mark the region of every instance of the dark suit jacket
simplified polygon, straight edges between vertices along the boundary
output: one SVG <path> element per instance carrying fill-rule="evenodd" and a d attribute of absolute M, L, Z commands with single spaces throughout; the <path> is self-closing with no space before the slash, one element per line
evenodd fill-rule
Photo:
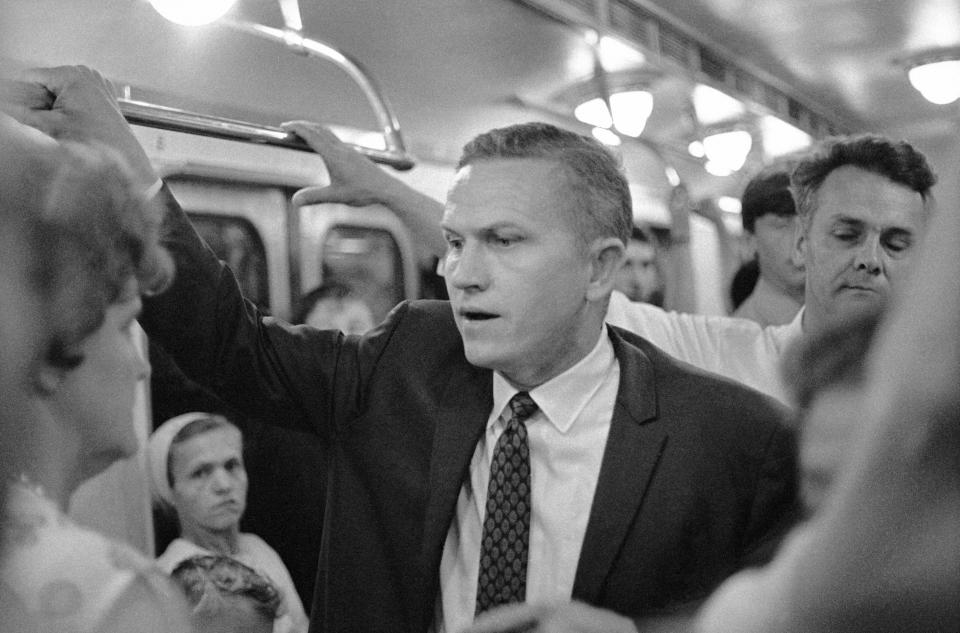
<path fill-rule="evenodd" d="M 312 631 L 425 631 L 433 620 L 442 549 L 469 462 L 492 406 L 492 374 L 467 363 L 448 303 L 436 301 L 401 303 L 378 328 L 361 338 L 291 326 L 260 316 L 252 305 L 243 301 L 230 272 L 204 249 L 171 198 L 165 238 L 178 263 L 178 280 L 169 292 L 148 302 L 143 319 L 145 329 L 171 353 L 185 372 L 252 417 L 277 420 L 320 435 L 330 446 L 331 464 L 322 547 L 312 617 Z M 777 535 L 795 499 L 794 451 L 791 434 L 779 422 L 783 410 L 759 393 L 675 361 L 640 337 L 611 326 L 610 336 L 621 371 L 619 392 L 571 597 L 637 617 L 657 613 L 701 598 Z"/>

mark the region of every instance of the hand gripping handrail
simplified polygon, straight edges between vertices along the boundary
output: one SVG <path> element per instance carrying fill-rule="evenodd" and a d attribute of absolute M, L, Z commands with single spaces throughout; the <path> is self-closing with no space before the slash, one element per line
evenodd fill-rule
<path fill-rule="evenodd" d="M 376 162 L 389 165 L 398 170 L 407 170 L 413 167 L 414 161 L 405 148 L 398 121 L 375 81 L 360 63 L 323 42 L 304 37 L 294 30 L 274 28 L 249 22 L 221 20 L 224 25 L 280 43 L 298 54 L 331 61 L 345 71 L 362 90 L 374 112 L 384 137 L 385 149 L 377 149 L 351 143 L 355 149 Z M 195 133 L 203 135 L 285 147 L 305 151 L 313 151 L 302 139 L 279 128 L 192 112 L 128 99 L 119 99 L 120 108 L 128 122 L 147 126 Z"/>

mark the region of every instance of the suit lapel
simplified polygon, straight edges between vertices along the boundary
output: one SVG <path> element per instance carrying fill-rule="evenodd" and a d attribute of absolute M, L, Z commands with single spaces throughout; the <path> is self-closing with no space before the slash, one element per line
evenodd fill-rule
<path fill-rule="evenodd" d="M 611 328 L 611 339 L 620 367 L 620 380 L 614 412 L 574 583 L 573 599 L 595 603 L 622 543 L 639 510 L 645 493 L 665 446 L 667 436 L 662 426 L 654 423 L 658 416 L 657 388 L 652 363 L 644 353 L 629 345 Z"/>
<path fill-rule="evenodd" d="M 464 370 L 455 370 L 443 393 L 435 416 L 436 424 L 430 467 L 429 492 L 423 531 L 422 578 L 433 585 L 425 588 L 425 599 L 430 600 L 428 617 L 432 617 L 433 599 L 437 593 L 438 570 L 448 529 L 454 516 L 458 496 L 469 469 L 469 464 L 484 428 L 492 406 L 492 373 L 488 370 L 477 368 L 464 363 Z"/>

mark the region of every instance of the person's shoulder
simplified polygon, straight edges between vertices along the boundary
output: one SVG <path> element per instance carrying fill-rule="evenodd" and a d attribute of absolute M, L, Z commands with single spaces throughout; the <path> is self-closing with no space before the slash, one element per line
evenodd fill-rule
<path fill-rule="evenodd" d="M 111 607 L 96 628 L 97 633 L 125 633 L 136 630 L 140 633 L 188 633 L 193 631 L 189 618 L 189 610 L 185 600 L 168 579 L 152 579 L 145 576 L 139 576 L 136 581 L 127 586 L 112 603 Z"/>
<path fill-rule="evenodd" d="M 183 538 L 175 538 L 167 547 L 163 553 L 156 560 L 156 564 L 160 569 L 169 574 L 181 562 L 192 556 L 210 554 L 210 552 L 198 546 Z"/>
<path fill-rule="evenodd" d="M 133 592 L 159 609 L 178 613 L 180 606 L 165 577 L 150 560 L 129 546 L 74 523 L 57 510 L 47 508 L 44 501 L 26 498 L 26 506 L 18 506 L 7 520 L 18 527 L 18 537 L 12 541 L 4 559 L 3 582 L 12 588 L 29 612 L 37 615 L 44 630 L 102 630 L 100 624 L 125 607 L 127 598 Z M 51 602 L 63 607 L 55 613 L 48 611 Z M 177 628 L 163 630 L 186 630 Z"/>
<path fill-rule="evenodd" d="M 257 535 L 252 533 L 240 533 L 239 538 L 239 547 L 240 551 L 254 556 L 258 558 L 266 558 L 273 562 L 281 562 L 281 558 L 274 548 L 263 539 Z"/>

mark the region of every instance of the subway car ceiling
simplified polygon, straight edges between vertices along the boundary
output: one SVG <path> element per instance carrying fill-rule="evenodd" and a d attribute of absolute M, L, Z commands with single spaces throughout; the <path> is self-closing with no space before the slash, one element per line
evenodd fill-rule
<path fill-rule="evenodd" d="M 543 119 L 590 133 L 593 127 L 574 118 L 576 105 L 605 94 L 617 114 L 613 96 L 622 91 L 646 91 L 652 96 L 652 111 L 638 139 L 620 132 L 621 149 L 639 197 L 664 203 L 675 180 L 671 166 L 696 198 L 737 196 L 757 165 L 770 158 L 773 142 L 764 138 L 771 115 L 817 138 L 831 132 L 876 131 L 910 139 L 930 156 L 952 196 L 957 190 L 957 176 L 944 169 L 957 160 L 957 105 L 933 105 L 908 83 L 906 69 L 922 53 L 960 47 L 960 4 L 954 0 L 416 0 L 302 0 L 303 34 L 329 43 L 362 62 L 379 83 L 401 123 L 408 149 L 424 164 L 445 167 L 454 162 L 463 143 L 481 130 L 525 120 Z M 0 69 L 8 73 L 27 66 L 81 63 L 96 67 L 138 99 L 272 125 L 301 117 L 356 129 L 376 129 L 376 121 L 360 89 L 337 67 L 290 53 L 279 45 L 218 25 L 186 27 L 167 22 L 146 0 L 0 0 Z M 744 167 L 728 174 L 691 153 L 691 145 L 719 132 L 749 132 L 750 148 Z M 237 0 L 228 17 L 275 26 L 284 24 L 276 0 Z M 711 95 L 711 87 L 737 99 L 727 114 L 711 115 L 693 101 L 697 91 Z M 630 110 L 644 109 L 644 102 L 627 102 Z"/>

